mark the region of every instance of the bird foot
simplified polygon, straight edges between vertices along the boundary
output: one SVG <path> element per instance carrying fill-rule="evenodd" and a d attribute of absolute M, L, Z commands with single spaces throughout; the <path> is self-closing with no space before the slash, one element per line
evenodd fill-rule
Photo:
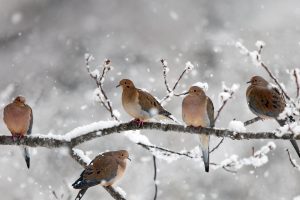
<path fill-rule="evenodd" d="M 12 136 L 12 139 L 15 143 L 15 141 L 20 140 L 24 138 L 24 135 L 20 134 L 16 134 Z"/>
<path fill-rule="evenodd" d="M 16 136 L 12 136 L 13 143 L 14 142 L 18 139 L 17 138 Z"/>
<path fill-rule="evenodd" d="M 139 119 L 135 119 L 131 121 L 136 124 L 140 127 L 144 125 L 144 121 Z"/>

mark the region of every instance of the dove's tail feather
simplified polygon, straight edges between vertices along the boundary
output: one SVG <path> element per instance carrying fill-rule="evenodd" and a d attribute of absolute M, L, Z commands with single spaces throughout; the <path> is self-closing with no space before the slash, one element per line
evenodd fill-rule
<path fill-rule="evenodd" d="M 23 155 L 25 159 L 26 164 L 28 169 L 30 168 L 30 156 L 29 151 L 27 147 L 22 146 L 21 148 L 23 152 Z"/>
<path fill-rule="evenodd" d="M 87 189 L 88 188 L 84 189 L 81 189 L 78 193 L 75 199 L 76 200 L 81 200 L 85 193 L 86 193 Z"/>
<path fill-rule="evenodd" d="M 208 172 L 209 172 L 209 135 L 202 135 L 198 136 L 200 137 L 200 145 L 202 152 L 203 160 L 205 168 L 205 171 Z"/>
<path fill-rule="evenodd" d="M 275 120 L 278 122 L 280 126 L 284 126 L 285 125 L 287 120 L 291 121 L 289 122 L 293 122 L 295 121 L 293 117 L 291 115 L 289 118 L 281 120 L 277 119 Z M 300 156 L 300 152 L 299 147 L 296 141 L 297 140 L 291 139 L 290 141 L 296 152 L 298 156 L 299 158 Z"/>
<path fill-rule="evenodd" d="M 171 113 L 165 110 L 161 110 L 163 111 L 159 112 L 159 115 L 166 118 L 171 120 L 178 124 L 181 124 Z"/>
<path fill-rule="evenodd" d="M 79 179 L 75 181 L 72 185 L 74 189 L 83 189 L 91 187 L 101 183 L 101 181 L 94 179 L 96 180 L 84 180 L 83 177 L 80 177 Z"/>
<path fill-rule="evenodd" d="M 299 147 L 296 141 L 296 140 L 293 139 L 291 140 L 290 141 L 296 152 L 298 156 L 299 158 L 300 156 L 300 152 Z"/>

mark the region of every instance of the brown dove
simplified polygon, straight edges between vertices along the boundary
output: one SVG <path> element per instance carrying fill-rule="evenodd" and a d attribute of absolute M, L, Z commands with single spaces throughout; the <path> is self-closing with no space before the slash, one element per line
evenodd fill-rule
<path fill-rule="evenodd" d="M 156 99 L 156 98 L 147 92 L 140 89 L 136 88 L 134 84 L 131 80 L 127 79 L 122 79 L 117 86 L 117 87 L 121 86 L 123 90 L 122 95 L 122 104 L 126 112 L 133 117 L 141 124 L 145 121 L 149 119 L 154 117 L 159 116 L 165 117 L 177 122 L 175 118 L 172 116 L 170 112 L 166 111 Z"/>
<path fill-rule="evenodd" d="M 94 185 L 110 186 L 120 179 L 121 179 L 124 174 L 126 167 L 126 159 L 130 160 L 128 152 L 125 150 L 120 150 L 118 151 L 113 151 L 104 153 L 99 155 L 94 158 L 81 174 L 79 179 L 75 181 L 72 185 L 74 189 L 80 189 L 80 190 L 75 200 L 80 200 L 83 196 L 89 187 L 96 186 Z"/>
<path fill-rule="evenodd" d="M 21 96 L 17 96 L 12 103 L 8 104 L 4 109 L 4 113 L 3 118 L 6 125 L 10 132 L 11 132 L 13 140 L 17 139 L 16 138 L 20 139 L 26 135 L 30 135 L 31 133 L 33 122 L 33 118 L 32 109 L 26 103 L 26 102 L 25 98 Z M 24 155 L 27 167 L 30 168 L 30 156 L 27 147 L 22 147 L 24 152 Z"/>
<path fill-rule="evenodd" d="M 214 108 L 213 104 L 211 100 L 205 93 L 202 89 L 196 86 L 192 86 L 189 90 L 187 96 L 183 99 L 182 106 L 182 116 L 183 120 L 188 126 L 199 127 L 214 127 Z M 209 135 L 202 134 L 204 135 L 199 135 L 200 139 L 200 146 L 202 150 L 203 158 L 204 163 L 206 172 L 209 172 Z"/>
<path fill-rule="evenodd" d="M 249 108 L 254 114 L 263 119 L 273 118 L 278 122 L 280 126 L 284 126 L 288 119 L 278 119 L 280 113 L 284 111 L 286 105 L 285 100 L 282 94 L 278 90 L 278 89 L 274 87 L 270 84 L 263 78 L 259 76 L 253 76 L 249 82 L 251 86 L 247 87 L 246 96 Z M 290 140 L 299 157 L 300 157 L 300 153 L 299 148 L 295 140 Z M 289 120 L 293 120 L 292 116 Z"/>

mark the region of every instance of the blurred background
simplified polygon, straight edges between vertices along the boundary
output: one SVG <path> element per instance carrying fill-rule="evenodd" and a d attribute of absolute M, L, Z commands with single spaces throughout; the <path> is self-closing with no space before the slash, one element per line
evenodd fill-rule
<path fill-rule="evenodd" d="M 235 83 L 240 84 L 240 88 L 224 109 L 216 126 L 225 129 L 233 118 L 244 121 L 255 117 L 248 109 L 245 98 L 246 82 L 254 75 L 260 75 L 271 81 L 262 68 L 254 66 L 248 58 L 240 54 L 235 44 L 238 40 L 251 50 L 256 49 L 254 44 L 258 40 L 263 40 L 267 44 L 262 54 L 264 61 L 285 85 L 289 94 L 295 96 L 296 88 L 287 71 L 299 66 L 300 44 L 300 8 L 299 1 L 260 0 L 246 1 L 197 0 L 179 1 L 167 0 L 163 1 L 131 0 L 125 1 L 81 0 L 0 0 L 0 98 L 1 114 L 5 104 L 9 103 L 16 95 L 23 94 L 33 109 L 34 117 L 33 134 L 64 134 L 79 126 L 102 120 L 110 120 L 110 115 L 94 98 L 95 83 L 86 72 L 84 54 L 91 53 L 96 59 L 91 65 L 99 67 L 105 58 L 111 59 L 114 69 L 110 71 L 104 86 L 115 108 L 120 111 L 122 121 L 127 121 L 131 119 L 121 107 L 121 90 L 114 88 L 120 79 L 127 78 L 133 79 L 137 87 L 146 89 L 161 99 L 166 94 L 162 73 L 161 58 L 166 58 L 170 69 L 168 75 L 169 81 L 172 86 L 184 68 L 187 61 L 191 61 L 196 69 L 184 78 L 176 92 L 184 91 L 192 84 L 199 81 L 209 83 L 207 94 L 212 98 L 216 109 L 220 106 L 219 94 L 222 90 L 222 82 L 229 86 Z M 239 170 L 235 175 L 220 169 L 205 173 L 202 162 L 183 158 L 170 163 L 158 159 L 158 199 L 220 199 L 224 200 L 241 199 L 272 199 L 289 200 L 299 195 L 300 173 L 291 166 L 285 149 L 290 148 L 293 158 L 297 156 L 288 141 L 276 141 L 277 148 L 269 154 L 269 162 L 260 168 L 246 167 Z M 44 199 L 74 199 L 78 191 L 70 188 L 83 169 L 69 157 L 65 149 L 31 148 L 31 170 L 27 169 L 19 147 L 0 146 L 0 186 L 1 198 L 10 200 L 19 199 L 39 200 Z M 133 160 L 129 165 L 123 180 L 117 184 L 126 191 L 128 200 L 153 200 L 154 190 L 152 154 L 134 144 L 121 134 L 96 139 L 78 146 L 92 158 L 99 153 L 107 150 L 128 149 Z M 153 143 L 176 151 L 193 149 L 199 143 L 196 135 L 171 134 L 154 131 L 141 131 Z M 253 147 L 257 150 L 269 141 L 264 140 L 234 141 L 226 138 L 221 147 L 211 155 L 211 162 L 219 163 L 234 153 L 241 158 L 251 156 Z M 246 128 L 250 131 L 270 131 L 278 127 L 276 123 L 270 120 L 256 123 Z M 112 199 L 101 186 L 89 189 L 84 199 Z M 174 98 L 164 107 L 181 121 L 181 98 Z M 4 124 L 0 123 L 0 134 L 10 135 Z M 216 145 L 220 139 L 212 137 L 211 146 Z M 53 195 L 54 190 L 58 198 Z"/>

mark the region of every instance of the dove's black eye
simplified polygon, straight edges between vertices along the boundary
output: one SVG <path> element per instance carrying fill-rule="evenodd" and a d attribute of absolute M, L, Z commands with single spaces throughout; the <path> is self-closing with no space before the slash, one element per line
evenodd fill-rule
<path fill-rule="evenodd" d="M 193 91 L 196 92 L 196 90 Z"/>

